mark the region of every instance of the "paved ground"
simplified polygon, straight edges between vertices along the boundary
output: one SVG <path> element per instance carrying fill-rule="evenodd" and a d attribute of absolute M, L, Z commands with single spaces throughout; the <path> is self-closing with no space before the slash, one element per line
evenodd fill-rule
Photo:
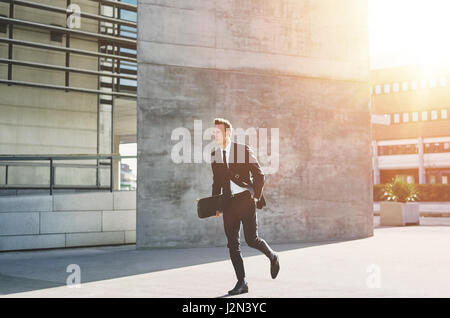
<path fill-rule="evenodd" d="M 273 246 L 280 252 L 281 270 L 277 280 L 270 279 L 268 258 L 247 247 L 243 248 L 250 292 L 243 297 L 450 297 L 450 227 L 441 224 L 450 224 L 449 219 L 423 218 L 421 226 L 376 228 L 374 237 L 344 242 L 332 242 L 317 244 L 286 244 Z M 134 245 L 113 247 L 85 248 L 23 252 L 0 252 L 0 296 L 5 297 L 220 297 L 235 284 L 234 273 L 225 247 L 211 248 L 136 250 Z M 79 264 L 81 271 L 81 288 L 70 288 L 64 285 L 68 276 L 66 269 L 69 264 Z"/>

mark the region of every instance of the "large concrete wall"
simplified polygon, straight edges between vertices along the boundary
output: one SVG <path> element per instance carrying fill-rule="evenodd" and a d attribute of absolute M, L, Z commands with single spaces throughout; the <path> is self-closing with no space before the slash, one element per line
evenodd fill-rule
<path fill-rule="evenodd" d="M 373 235 L 371 161 L 367 4 L 365 0 L 225 0 L 221 1 L 199 0 L 184 1 L 140 0 L 138 12 L 138 176 L 137 203 L 137 248 L 160 246 L 201 246 L 226 244 L 222 218 L 198 219 L 196 215 L 196 199 L 211 194 L 212 174 L 208 163 L 175 164 L 171 159 L 171 150 L 176 141 L 171 140 L 172 131 L 178 127 L 187 127 L 193 133 L 194 120 L 203 120 L 203 128 L 207 128 L 217 116 L 229 118 L 235 127 L 246 129 L 250 127 L 279 128 L 280 142 L 279 149 L 280 169 L 268 178 L 264 191 L 268 207 L 258 211 L 260 235 L 271 242 L 343 240 L 366 237 Z"/>

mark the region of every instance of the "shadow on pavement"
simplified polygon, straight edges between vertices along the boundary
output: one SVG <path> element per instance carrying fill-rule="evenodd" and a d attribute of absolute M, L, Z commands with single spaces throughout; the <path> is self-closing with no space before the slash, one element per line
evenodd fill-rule
<path fill-rule="evenodd" d="M 44 289 L 56 287 L 63 285 L 64 284 L 42 280 L 25 278 L 21 277 L 16 277 L 0 274 L 0 295 L 19 293 L 29 291 L 31 290 Z"/>
<path fill-rule="evenodd" d="M 76 264 L 80 266 L 82 279 L 81 283 L 92 282 L 179 268 L 221 261 L 229 261 L 228 248 L 220 247 L 156 249 L 141 249 L 137 250 L 135 245 L 124 245 L 122 246 L 112 246 L 47 250 L 35 251 L 6 252 L 0 253 L 0 295 L 5 295 L 66 285 L 66 279 L 72 273 L 66 271 L 69 264 Z M 308 243 L 270 244 L 278 252 L 305 248 L 327 244 L 338 243 L 334 242 Z M 242 252 L 244 257 L 262 255 L 260 252 L 242 244 Z"/>

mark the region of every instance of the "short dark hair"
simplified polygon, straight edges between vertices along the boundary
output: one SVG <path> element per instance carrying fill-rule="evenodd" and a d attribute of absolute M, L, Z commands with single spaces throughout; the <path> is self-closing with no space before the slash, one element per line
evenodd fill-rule
<path fill-rule="evenodd" d="M 232 130 L 232 124 L 227 119 L 221 118 L 215 118 L 214 121 L 214 125 L 218 125 L 223 124 L 225 126 L 225 130 L 228 129 Z"/>

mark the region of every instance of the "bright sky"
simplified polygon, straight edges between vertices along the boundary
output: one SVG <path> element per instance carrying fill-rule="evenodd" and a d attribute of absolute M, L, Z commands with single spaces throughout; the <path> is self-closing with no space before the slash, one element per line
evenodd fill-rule
<path fill-rule="evenodd" d="M 369 0 L 369 25 L 370 39 L 371 69 L 411 64 L 418 64 L 422 65 L 450 63 L 450 0 Z"/>

